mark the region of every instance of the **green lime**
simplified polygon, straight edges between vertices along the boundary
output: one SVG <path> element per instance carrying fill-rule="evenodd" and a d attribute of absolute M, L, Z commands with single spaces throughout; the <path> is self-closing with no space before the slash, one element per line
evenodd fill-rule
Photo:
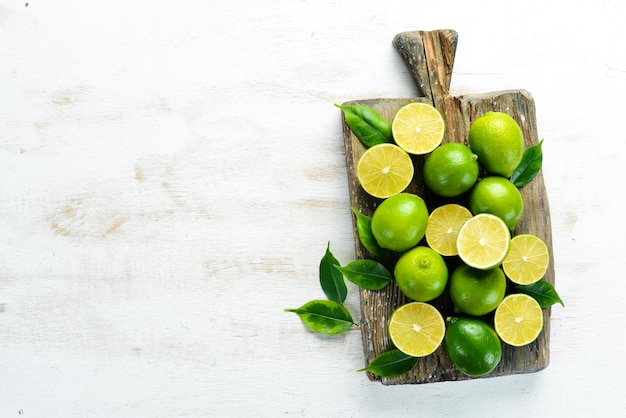
<path fill-rule="evenodd" d="M 405 296 L 416 301 L 425 302 L 432 300 L 440 296 L 444 292 L 448 279 L 448 271 L 447 266 L 442 256 L 435 251 L 428 247 L 422 246 L 418 246 L 403 254 L 397 261 L 394 271 L 395 280 L 399 288 Z"/>
<path fill-rule="evenodd" d="M 426 186 L 433 192 L 441 196 L 448 197 L 458 196 L 467 191 L 474 185 L 478 177 L 479 171 L 479 166 L 477 161 L 477 157 L 466 145 L 459 143 L 446 143 L 438 147 L 429 155 L 424 164 L 423 169 L 423 175 Z"/>
<path fill-rule="evenodd" d="M 499 217 L 506 223 L 510 230 L 513 230 L 521 217 L 523 212 L 523 200 L 519 189 L 507 179 L 499 176 L 491 176 L 482 179 L 474 186 L 469 195 L 469 205 L 471 212 L 475 215 L 481 213 L 488 213 Z"/>
<path fill-rule="evenodd" d="M 505 295 L 507 282 L 504 273 L 501 268 L 497 267 L 489 270 L 481 270 L 470 267 L 465 264 L 461 264 L 450 276 L 450 296 L 453 303 L 455 312 L 460 313 L 464 313 L 475 316 L 481 316 L 493 311 L 503 299 Z"/>
<path fill-rule="evenodd" d="M 478 163 L 490 173 L 506 177 L 510 177 L 521 161 L 524 149 L 524 140 L 522 130 L 514 119 L 506 113 L 500 112 L 488 112 L 471 123 L 468 140 L 470 148 L 478 157 Z"/>
<path fill-rule="evenodd" d="M 372 233 L 378 244 L 382 247 L 393 251 L 402 252 L 407 250 L 417 245 L 424 236 L 428 219 L 428 211 L 425 203 L 423 199 L 415 194 L 407 193 L 400 193 L 384 200 L 375 210 L 372 216 L 371 225 Z"/>
<path fill-rule="evenodd" d="M 449 358 L 455 366 L 465 374 L 469 376 L 481 376 L 492 372 L 498 365 L 502 357 L 502 345 L 500 340 L 494 329 L 486 323 L 476 318 L 469 318 L 453 317 L 447 319 L 446 330 L 444 341 L 444 348 Z"/>

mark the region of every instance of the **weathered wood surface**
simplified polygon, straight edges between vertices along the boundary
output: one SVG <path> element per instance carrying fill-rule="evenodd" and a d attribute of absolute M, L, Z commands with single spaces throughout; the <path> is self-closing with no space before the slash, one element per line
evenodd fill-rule
<path fill-rule="evenodd" d="M 446 123 L 444 142 L 459 142 L 467 144 L 467 135 L 471 122 L 489 110 L 506 112 L 518 122 L 523 132 L 526 146 L 537 144 L 538 140 L 534 100 L 526 90 L 511 90 L 482 94 L 453 96 L 448 93 L 457 41 L 457 33 L 449 30 L 427 32 L 418 31 L 399 34 L 393 40 L 394 45 L 405 61 L 423 97 L 408 99 L 375 99 L 352 101 L 345 104 L 361 104 L 373 107 L 385 118 L 391 121 L 396 111 L 402 106 L 412 101 L 431 102 L 442 114 Z M 381 353 L 393 347 L 387 333 L 387 322 L 393 310 L 408 301 L 393 282 L 381 291 L 360 290 L 361 328 L 366 364 Z M 488 377 L 539 371 L 549 364 L 550 307 L 544 311 L 545 327 L 536 341 L 525 347 L 516 348 L 503 344 L 503 358 L 499 365 Z M 533 181 L 521 189 L 525 207 L 523 216 L 513 234 L 532 233 L 542 238 L 548 246 L 553 261 L 552 238 L 549 205 L 541 171 Z M 369 374 L 370 380 L 379 380 L 384 384 L 407 384 L 470 379 L 452 365 L 441 347 L 434 354 L 419 360 L 417 367 L 410 373 L 404 376 L 388 379 Z M 364 214 L 371 215 L 381 200 L 369 196 L 360 186 L 355 174 L 355 168 L 360 156 L 365 149 L 344 123 L 343 127 L 351 204 Z M 425 156 L 413 156 L 416 176 L 407 190 L 423 197 L 431 210 L 442 203 L 442 199 L 428 192 L 420 176 Z M 452 314 L 452 305 L 445 291 L 443 296 L 432 302 L 447 316 Z M 354 232 L 356 258 L 372 258 L 371 254 L 360 244 L 355 225 Z M 554 267 L 551 263 L 544 279 L 554 284 Z M 462 196 L 454 200 L 463 204 L 467 196 Z M 449 258 L 450 269 L 454 268 L 455 258 Z M 391 266 L 395 260 L 381 260 Z"/>

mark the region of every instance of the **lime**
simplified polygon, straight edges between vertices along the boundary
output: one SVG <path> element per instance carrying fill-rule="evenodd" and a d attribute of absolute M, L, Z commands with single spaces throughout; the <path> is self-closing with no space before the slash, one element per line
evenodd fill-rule
<path fill-rule="evenodd" d="M 424 302 L 432 300 L 438 297 L 444 292 L 448 278 L 448 271 L 446 263 L 440 254 L 428 247 L 422 246 L 418 246 L 404 253 L 398 260 L 395 266 L 394 274 L 397 285 L 404 295 L 413 300 Z"/>
<path fill-rule="evenodd" d="M 460 313 L 464 313 L 475 316 L 480 316 L 485 315 L 494 310 L 504 298 L 507 284 L 505 276 L 501 268 L 497 267 L 489 270 L 480 270 L 462 264 L 456 268 L 450 277 L 450 296 L 453 303 L 455 312 Z"/>
<path fill-rule="evenodd" d="M 411 302 L 397 308 L 391 315 L 388 327 L 389 335 L 393 344 L 401 351 L 410 356 L 419 357 L 423 357 L 433 353 L 440 346 L 445 334 L 445 323 L 443 317 L 437 309 L 429 304 L 421 302 Z"/>
<path fill-rule="evenodd" d="M 481 376 L 489 373 L 493 371 L 499 363 L 502 357 L 502 346 L 497 334 L 491 326 L 484 322 L 476 318 L 467 318 L 453 317 L 447 319 L 447 327 L 444 342 L 444 347 L 449 358 L 455 366 L 465 374 L 469 376 Z"/>
<path fill-rule="evenodd" d="M 469 190 L 475 183 L 478 177 L 479 171 L 479 166 L 477 161 L 477 157 L 466 145 L 459 143 L 446 143 L 438 147 L 429 155 L 424 164 L 423 169 L 423 175 L 426 186 L 433 192 L 444 197 L 452 197 L 460 195 Z"/>
<path fill-rule="evenodd" d="M 410 183 L 414 174 L 414 168 L 412 160 L 408 154 L 395 144 L 385 143 L 369 147 L 361 156 L 357 164 L 357 177 L 361 185 L 366 192 L 374 197 L 385 198 L 392 196 L 403 191 Z"/>
<path fill-rule="evenodd" d="M 407 193 L 400 193 L 386 199 L 376 208 L 372 216 L 371 225 L 371 230 L 373 235 L 380 247 L 399 252 L 405 251 L 417 245 L 424 236 L 428 219 L 428 211 L 425 203 L 423 199 L 415 194 Z"/>
<path fill-rule="evenodd" d="M 459 230 L 467 220 L 472 217 L 471 211 L 463 206 L 451 203 L 440 206 L 434 209 L 429 216 L 425 234 L 426 240 L 429 246 L 443 256 L 453 256 L 458 254 L 456 243 Z"/>
<path fill-rule="evenodd" d="M 513 230 L 523 213 L 523 199 L 519 190 L 516 186 L 507 179 L 496 176 L 491 176 L 482 179 L 474 186 L 469 195 L 469 205 L 470 209 L 474 215 L 481 213 L 489 213 L 498 216 L 506 223 L 510 230 Z"/>
<path fill-rule="evenodd" d="M 418 102 L 414 102 L 406 105 L 399 109 L 392 122 L 392 134 L 396 143 L 408 153 L 421 155 L 431 152 L 442 142 L 445 129 L 444 121 L 439 111 L 430 104 Z"/>
<path fill-rule="evenodd" d="M 546 273 L 549 262 L 549 254 L 547 246 L 544 241 L 535 235 L 527 234 L 521 234 L 512 238 L 510 245 L 509 252 L 502 265 L 504 271 L 511 281 L 517 284 L 526 285 L 534 283 L 540 280 Z"/>
<path fill-rule="evenodd" d="M 494 323 L 496 332 L 505 343 L 514 346 L 521 346 L 529 344 L 538 337 L 543 327 L 543 313 L 541 307 L 535 299 L 528 295 L 519 293 L 507 295 L 496 309 L 494 316 Z"/>
<path fill-rule="evenodd" d="M 464 224 L 459 232 L 457 239 L 457 247 L 459 256 L 464 263 L 472 267 L 485 270 L 493 268 L 500 265 L 507 254 L 510 243 L 510 232 L 504 221 L 498 217 L 490 214 L 478 214 L 473 217 Z"/>
<path fill-rule="evenodd" d="M 478 163 L 490 173 L 506 177 L 510 177 L 521 161 L 524 149 L 524 140 L 522 130 L 514 119 L 506 113 L 498 112 L 487 112 L 472 123 L 469 132 L 469 146 L 478 157 Z"/>

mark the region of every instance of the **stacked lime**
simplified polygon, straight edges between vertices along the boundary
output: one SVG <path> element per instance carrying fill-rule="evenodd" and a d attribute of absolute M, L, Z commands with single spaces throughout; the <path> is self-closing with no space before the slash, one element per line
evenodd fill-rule
<path fill-rule="evenodd" d="M 494 371 L 502 358 L 502 343 L 514 346 L 523 346 L 535 341 L 543 328 L 543 312 L 536 300 L 526 294 L 510 293 L 508 284 L 527 285 L 537 282 L 545 275 L 549 261 L 548 249 L 543 239 L 528 233 L 515 235 L 515 230 L 524 214 L 524 202 L 518 186 L 509 179 L 520 163 L 525 149 L 523 133 L 516 121 L 504 112 L 488 111 L 471 123 L 466 144 L 445 142 L 445 120 L 436 108 L 426 103 L 409 103 L 397 112 L 391 124 L 393 143 L 377 144 L 367 149 L 358 162 L 357 177 L 364 190 L 380 200 L 371 217 L 371 235 L 380 247 L 396 253 L 391 259 L 396 286 L 410 301 L 394 309 L 387 326 L 392 343 L 406 355 L 418 357 L 431 355 L 442 345 L 450 361 L 462 372 L 470 376 L 481 376 Z M 415 158 L 423 158 L 422 181 L 432 195 L 424 196 L 405 192 L 415 175 Z M 444 321 L 442 311 L 451 316 Z"/>

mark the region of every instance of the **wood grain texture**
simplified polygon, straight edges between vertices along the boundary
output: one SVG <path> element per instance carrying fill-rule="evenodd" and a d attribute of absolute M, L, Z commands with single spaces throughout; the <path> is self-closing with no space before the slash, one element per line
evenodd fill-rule
<path fill-rule="evenodd" d="M 458 142 L 467 144 L 468 131 L 472 122 L 487 111 L 502 111 L 512 116 L 521 127 L 527 147 L 538 143 L 535 108 L 534 101 L 530 93 L 524 90 L 512 90 L 480 94 L 453 96 L 448 93 L 458 35 L 452 30 L 426 32 L 417 31 L 398 34 L 392 42 L 405 61 L 423 97 L 408 99 L 375 99 L 352 101 L 344 104 L 359 104 L 373 107 L 381 116 L 390 121 L 400 107 L 412 101 L 432 103 L 442 114 L 446 123 L 444 142 Z M 387 323 L 393 310 L 408 301 L 393 282 L 381 291 L 360 290 L 362 336 L 366 363 L 393 346 L 387 334 Z M 517 348 L 503 344 L 503 358 L 498 367 L 486 377 L 535 372 L 547 367 L 549 360 L 550 307 L 544 310 L 544 328 L 538 339 L 528 346 Z M 542 238 L 548 246 L 553 261 L 551 222 L 548 198 L 541 171 L 534 180 L 520 190 L 525 204 L 524 213 L 513 233 L 532 233 Z M 369 374 L 370 380 L 379 380 L 385 385 L 400 384 L 427 383 L 441 381 L 470 379 L 451 364 L 441 346 L 435 353 L 419 360 L 417 367 L 407 375 L 388 379 Z M 343 126 L 351 204 L 361 212 L 370 217 L 381 200 L 370 196 L 360 186 L 355 173 L 356 165 L 365 148 L 346 125 L 344 118 Z M 420 177 L 426 156 L 412 156 L 415 166 L 415 176 L 407 191 L 423 197 L 430 211 L 444 202 L 452 201 L 466 205 L 466 195 L 453 199 L 443 199 L 429 192 Z M 432 302 L 446 317 L 453 314 L 452 305 L 446 293 Z M 360 244 L 354 223 L 354 235 L 356 254 L 358 259 L 374 257 Z M 554 268 L 552 262 L 544 279 L 554 285 Z M 397 256 L 380 261 L 392 270 Z M 456 258 L 448 258 L 450 272 L 457 264 Z"/>

